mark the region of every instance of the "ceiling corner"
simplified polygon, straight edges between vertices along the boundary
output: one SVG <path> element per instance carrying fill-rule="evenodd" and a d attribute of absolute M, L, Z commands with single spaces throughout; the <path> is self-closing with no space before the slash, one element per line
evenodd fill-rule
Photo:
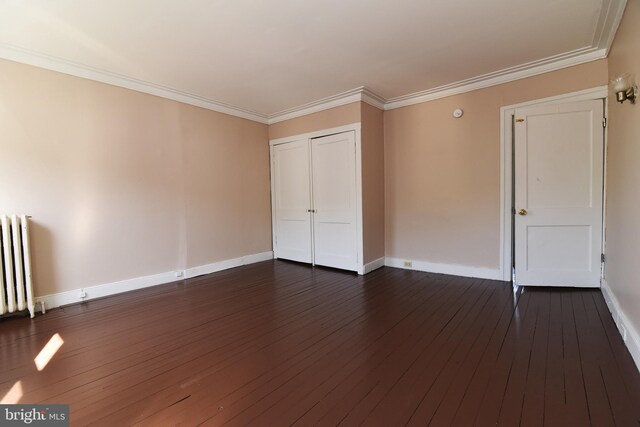
<path fill-rule="evenodd" d="M 609 0 L 603 2 L 603 5 L 594 34 L 592 45 L 594 48 L 603 49 L 606 51 L 605 56 L 607 56 L 612 44 L 623 15 L 628 0 Z"/>

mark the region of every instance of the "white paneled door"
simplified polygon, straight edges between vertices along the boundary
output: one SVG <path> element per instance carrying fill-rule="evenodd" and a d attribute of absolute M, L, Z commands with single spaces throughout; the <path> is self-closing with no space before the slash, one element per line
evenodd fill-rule
<path fill-rule="evenodd" d="M 312 153 L 312 183 L 314 260 L 315 264 L 351 270 L 357 270 L 357 237 L 356 220 L 357 216 L 356 197 L 356 149 L 354 132 L 346 132 L 324 137 L 312 139 L 311 147 Z"/>
<path fill-rule="evenodd" d="M 311 204 L 310 191 L 310 179 L 309 146 L 307 139 L 274 146 L 272 150 L 272 168 L 274 215 L 274 257 L 303 262 L 312 262 L 311 220 L 310 211 Z"/>
<path fill-rule="evenodd" d="M 520 285 L 600 287 L 602 239 L 603 167 L 603 100 L 595 100 L 573 103 L 516 109 L 515 116 L 515 267 L 516 282 Z"/>
<path fill-rule="evenodd" d="M 272 170 L 274 229 L 274 257 L 355 271 L 359 271 L 359 240 L 357 228 L 358 198 L 357 188 L 356 147 L 355 132 L 350 131 L 320 137 L 277 144 L 272 147 Z"/>

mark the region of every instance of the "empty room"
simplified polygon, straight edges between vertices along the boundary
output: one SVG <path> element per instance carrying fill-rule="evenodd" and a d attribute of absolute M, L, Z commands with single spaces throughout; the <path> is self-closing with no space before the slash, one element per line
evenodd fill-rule
<path fill-rule="evenodd" d="M 640 426 L 640 138 L 640 0 L 490 0 L 486 1 L 242 0 L 0 1 L 0 426 L 224 426 Z"/>

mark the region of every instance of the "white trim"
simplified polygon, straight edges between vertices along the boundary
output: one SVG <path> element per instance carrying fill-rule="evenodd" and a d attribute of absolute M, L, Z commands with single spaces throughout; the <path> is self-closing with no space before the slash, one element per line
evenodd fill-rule
<path fill-rule="evenodd" d="M 224 270 L 241 266 L 273 259 L 273 252 L 270 251 L 249 255 L 237 258 L 220 261 L 209 264 L 186 269 L 184 275 L 186 279 L 208 274 Z"/>
<path fill-rule="evenodd" d="M 361 122 L 356 122 L 349 124 L 332 128 L 324 129 L 296 135 L 279 138 L 270 140 L 268 145 L 272 146 L 290 142 L 321 137 L 333 134 L 341 133 L 351 131 L 357 131 L 357 135 L 361 129 Z"/>
<path fill-rule="evenodd" d="M 634 328 L 621 308 L 617 299 L 614 293 L 609 286 L 606 280 L 603 280 L 601 288 L 605 301 L 616 325 L 639 371 L 640 371 L 640 334 Z"/>
<path fill-rule="evenodd" d="M 13 46 L 0 42 L 0 58 L 34 66 L 70 75 L 104 83 L 164 98 L 222 113 L 246 119 L 265 124 L 269 123 L 268 116 L 263 114 L 236 107 L 230 105 L 161 85 L 77 63 L 60 58 Z"/>
<path fill-rule="evenodd" d="M 455 264 L 435 263 L 423 261 L 385 257 L 385 266 L 427 272 L 444 274 L 467 277 L 495 280 L 502 280 L 501 270 L 488 268 L 467 266 Z M 409 268 L 403 264 L 408 261 L 413 265 Z"/>
<path fill-rule="evenodd" d="M 607 56 L 613 41 L 622 18 L 626 6 L 627 0 L 607 0 L 603 5 L 594 34 L 591 45 L 606 50 Z M 608 6 L 605 6 L 608 1 Z"/>
<path fill-rule="evenodd" d="M 37 304 L 44 302 L 47 309 L 107 296 L 125 292 L 182 280 L 178 275 L 181 271 L 172 271 L 163 273 L 140 277 L 99 285 L 53 294 L 42 296 L 36 298 Z M 84 291 L 86 296 L 83 298 L 80 294 Z"/>
<path fill-rule="evenodd" d="M 270 149 L 270 157 L 271 171 L 270 175 L 271 185 L 272 225 L 272 240 L 274 249 L 277 247 L 276 242 L 277 237 L 275 232 L 276 228 L 274 201 L 275 193 L 273 175 L 273 146 L 286 143 L 303 140 L 309 141 L 314 138 L 322 137 L 340 133 L 353 131 L 355 136 L 356 162 L 356 236 L 358 240 L 357 247 L 357 259 L 355 271 L 359 274 L 365 274 L 364 258 L 363 225 L 362 186 L 362 159 L 361 122 L 350 124 L 286 137 L 275 139 L 269 141 Z"/>
<path fill-rule="evenodd" d="M 385 110 L 390 110 L 455 95 L 510 82 L 581 64 L 604 58 L 606 57 L 606 49 L 597 50 L 587 49 L 556 56 L 505 69 L 423 91 L 388 99 L 385 105 Z"/>
<path fill-rule="evenodd" d="M 0 42 L 0 58 L 6 59 L 42 68 L 142 92 L 188 104 L 266 124 L 271 124 L 359 101 L 367 103 L 380 109 L 388 110 L 424 102 L 512 81 L 596 60 L 606 58 L 623 15 L 627 0 L 607 0 L 601 9 L 592 39 L 591 46 L 504 69 L 426 90 L 386 99 L 363 86 L 272 114 L 262 114 L 157 84 L 45 54 Z"/>
<path fill-rule="evenodd" d="M 361 101 L 379 109 L 383 110 L 385 106 L 386 99 L 379 95 L 375 93 L 371 90 L 363 86 L 363 90 L 361 94 Z"/>
<path fill-rule="evenodd" d="M 362 175 L 362 155 L 361 132 L 361 128 L 359 125 L 354 131 L 355 135 L 356 163 L 355 171 L 356 175 L 356 226 L 357 252 L 357 260 L 356 262 L 358 274 L 365 274 L 364 257 L 363 211 Z"/>
<path fill-rule="evenodd" d="M 367 274 L 375 270 L 385 266 L 385 257 L 382 257 L 375 260 L 364 265 L 362 274 Z"/>
<path fill-rule="evenodd" d="M 401 96 L 386 99 L 364 87 L 360 87 L 300 106 L 269 115 L 268 123 L 272 124 L 351 103 L 361 101 L 383 110 L 390 110 L 421 103 L 514 81 L 605 58 L 608 50 L 604 48 L 585 48 L 578 50 L 482 75 L 430 89 Z"/>
<path fill-rule="evenodd" d="M 364 102 L 380 109 L 384 109 L 386 100 L 369 89 L 363 86 L 350 90 L 292 108 L 269 115 L 268 123 L 272 124 L 326 110 L 355 102 Z"/>
<path fill-rule="evenodd" d="M 554 104 L 574 102 L 589 100 L 602 99 L 608 97 L 608 86 L 604 85 L 577 91 L 528 101 L 516 104 L 509 105 L 501 107 L 501 110 L 506 109 L 513 109 L 545 104 Z"/>
<path fill-rule="evenodd" d="M 608 92 L 608 86 L 601 86 L 579 91 L 525 102 L 517 104 L 500 107 L 500 126 L 502 130 L 500 136 L 500 213 L 500 228 L 501 232 L 500 241 L 500 264 L 501 280 L 510 281 L 512 272 L 510 267 L 512 263 L 511 254 L 511 242 L 512 238 L 511 231 L 512 177 L 512 134 L 511 117 L 514 113 L 516 108 L 519 108 L 542 104 L 549 104 L 564 103 L 607 98 Z M 605 128 L 605 151 L 607 141 Z"/>
<path fill-rule="evenodd" d="M 270 202 L 271 208 L 272 236 L 272 240 L 273 258 L 277 260 L 277 236 L 275 232 L 276 228 L 276 204 L 274 199 L 275 197 L 275 185 L 274 181 L 275 179 L 274 175 L 275 171 L 274 162 L 274 149 L 272 144 L 269 147 L 270 183 Z"/>
<path fill-rule="evenodd" d="M 36 298 L 36 305 L 41 305 L 40 303 L 44 302 L 47 309 L 94 299 L 130 291 L 154 286 L 183 280 L 183 278 L 189 278 L 240 266 L 268 260 L 273 258 L 273 253 L 270 251 L 214 263 L 185 270 L 181 270 L 173 271 L 130 279 L 53 294 L 42 296 Z M 83 291 L 85 296 L 81 297 Z"/>
<path fill-rule="evenodd" d="M 365 102 L 380 109 L 389 110 L 488 87 L 600 59 L 606 58 L 623 15 L 627 0 L 607 0 L 601 9 L 592 39 L 591 46 L 504 69 L 437 87 L 401 96 L 386 99 L 364 86 L 359 87 L 295 107 L 271 114 L 263 114 L 219 102 L 172 88 L 108 71 L 0 42 L 0 58 L 6 59 L 75 76 L 89 79 L 153 95 L 266 124 L 271 124 L 310 114 L 354 102 Z"/>
<path fill-rule="evenodd" d="M 602 255 L 606 255 L 606 232 L 607 196 L 607 187 L 608 165 L 608 126 L 609 97 L 605 95 L 604 102 L 604 117 L 606 121 L 606 125 L 603 129 L 603 142 L 604 146 L 603 151 L 603 178 L 602 219 L 602 234 L 601 238 L 602 244 Z M 601 262 L 601 284 L 605 277 L 605 270 L 606 262 Z"/>
<path fill-rule="evenodd" d="M 272 124 L 355 102 L 364 102 L 384 111 L 425 102 L 517 80 L 605 58 L 612 43 L 624 11 L 626 0 L 608 0 L 602 7 L 594 33 L 591 46 L 462 80 L 426 90 L 386 99 L 364 86 L 359 87 L 295 107 L 270 114 L 264 114 L 237 107 L 183 91 L 85 65 L 0 42 L 0 57 L 5 59 L 117 86 L 165 98 L 265 124 Z"/>

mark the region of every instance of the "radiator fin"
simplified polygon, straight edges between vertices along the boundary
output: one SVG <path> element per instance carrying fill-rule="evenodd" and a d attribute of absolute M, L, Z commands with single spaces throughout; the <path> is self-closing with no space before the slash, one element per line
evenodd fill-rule
<path fill-rule="evenodd" d="M 29 243 L 29 218 L 25 215 L 20 216 L 16 215 L 9 216 L 3 215 L 0 219 L 1 232 L 0 237 L 1 248 L 0 261 L 0 315 L 22 311 L 28 309 L 33 318 L 35 313 L 35 308 L 31 270 L 31 263 Z"/>

